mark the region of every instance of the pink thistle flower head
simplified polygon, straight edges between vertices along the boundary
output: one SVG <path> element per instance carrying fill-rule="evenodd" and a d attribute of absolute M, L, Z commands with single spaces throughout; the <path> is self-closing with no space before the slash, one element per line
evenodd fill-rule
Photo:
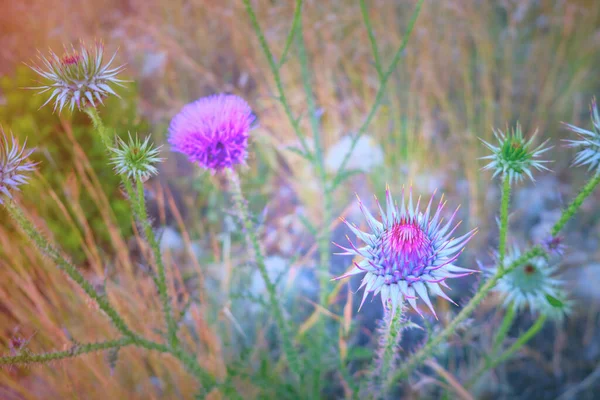
<path fill-rule="evenodd" d="M 447 221 L 443 221 L 442 212 L 445 204 L 442 197 L 436 210 L 432 209 L 433 195 L 423 213 L 420 209 L 420 198 L 414 207 L 411 187 L 407 203 L 403 192 L 400 209 L 393 201 L 389 188 L 386 188 L 386 212 L 377 201 L 382 221 L 377 220 L 359 199 L 359 206 L 372 233 L 362 232 L 354 225 L 344 221 L 365 245 L 359 248 L 350 241 L 350 248 L 336 245 L 345 251 L 337 254 L 359 256 L 363 258 L 350 271 L 335 279 L 340 279 L 353 275 L 364 274 L 360 288 L 365 288 L 361 308 L 369 293 L 380 294 L 384 309 L 396 310 L 406 300 L 418 313 L 422 315 L 417 305 L 417 298 L 422 299 L 435 316 L 435 312 L 429 294 L 434 294 L 452 302 L 442 289 L 447 286 L 445 279 L 463 277 L 476 271 L 456 266 L 455 262 L 468 242 L 476 233 L 476 229 L 458 237 L 452 236 L 461 223 L 453 224 L 458 208 Z"/>
<path fill-rule="evenodd" d="M 0 204 L 3 204 L 3 197 L 12 199 L 11 190 L 18 190 L 20 185 L 27 183 L 29 178 L 28 173 L 32 172 L 35 168 L 35 163 L 26 160 L 32 153 L 34 149 L 28 149 L 24 146 L 20 147 L 13 136 L 10 142 L 8 138 L 0 127 Z"/>
<path fill-rule="evenodd" d="M 76 106 L 80 110 L 88 106 L 96 107 L 97 104 L 103 104 L 103 99 L 110 95 L 119 96 L 110 85 L 113 84 L 121 86 L 124 81 L 117 78 L 118 74 L 124 70 L 124 65 L 112 66 L 116 53 L 105 64 L 104 53 L 104 45 L 99 41 L 92 47 L 87 46 L 81 41 L 79 51 L 72 45 L 70 50 L 65 47 L 65 52 L 62 57 L 51 51 L 48 56 L 39 55 L 39 65 L 33 65 L 29 67 L 47 81 L 38 87 L 31 87 L 42 93 L 49 92 L 50 96 L 42 107 L 54 100 L 54 110 L 62 111 L 65 106 L 72 111 Z"/>
<path fill-rule="evenodd" d="M 250 128 L 255 118 L 249 105 L 241 98 L 235 95 L 218 94 L 202 98 L 187 105 L 172 119 L 169 129 L 169 136 L 168 140 L 173 150 L 186 155 L 189 161 L 209 170 L 213 173 L 240 164 L 244 164 L 247 157 L 247 147 Z"/>

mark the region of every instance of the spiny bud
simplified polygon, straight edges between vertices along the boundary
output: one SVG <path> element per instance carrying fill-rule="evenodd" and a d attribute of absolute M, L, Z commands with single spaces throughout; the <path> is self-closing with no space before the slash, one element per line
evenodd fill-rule
<path fill-rule="evenodd" d="M 150 141 L 150 135 L 142 141 L 138 138 L 137 134 L 133 138 L 130 133 L 127 142 L 120 138 L 117 139 L 117 147 L 111 149 L 113 156 L 111 161 L 117 173 L 126 175 L 135 180 L 145 180 L 152 176 L 157 174 L 158 170 L 154 165 L 162 161 L 159 155 L 161 147 L 155 147 Z"/>
<path fill-rule="evenodd" d="M 497 147 L 481 139 L 487 148 L 493 153 L 480 159 L 491 160 L 491 162 L 482 169 L 487 170 L 494 170 L 493 178 L 502 173 L 503 179 L 509 179 L 510 183 L 521 181 L 526 174 L 532 181 L 534 179 L 530 169 L 533 169 L 550 171 L 544 164 L 550 162 L 545 160 L 538 160 L 539 156 L 553 147 L 548 147 L 544 148 L 548 141 L 546 140 L 535 149 L 533 145 L 537 132 L 533 134 L 529 140 L 525 140 L 519 123 L 513 130 L 509 130 L 506 134 L 499 130 L 494 130 L 494 135 L 499 143 Z"/>
<path fill-rule="evenodd" d="M 51 50 L 48 57 L 38 54 L 40 64 L 29 67 L 48 82 L 42 85 L 30 88 L 40 90 L 40 93 L 51 92 L 50 96 L 42 107 L 54 100 L 54 110 L 58 109 L 59 113 L 67 105 L 71 111 L 76 106 L 80 110 L 89 105 L 95 108 L 97 103 L 103 104 L 103 99 L 110 94 L 119 97 L 109 85 L 114 84 L 121 86 L 123 81 L 115 77 L 124 70 L 124 66 L 110 67 L 116 56 L 116 51 L 108 62 L 104 65 L 104 45 L 98 41 L 91 49 L 81 42 L 79 51 L 73 45 L 69 51 L 65 46 L 65 55 L 59 56 Z"/>
<path fill-rule="evenodd" d="M 574 160 L 573 164 L 577 166 L 582 165 L 588 165 L 590 171 L 594 169 L 596 174 L 600 174 L 600 116 L 595 99 L 593 99 L 590 107 L 592 124 L 592 130 L 588 130 L 569 124 L 564 124 L 568 129 L 578 134 L 580 140 L 566 140 L 569 147 L 580 148 L 580 150 Z"/>
<path fill-rule="evenodd" d="M 547 260 L 542 257 L 535 257 L 503 276 L 498 282 L 494 290 L 504 296 L 504 306 L 512 304 L 516 310 L 528 309 L 533 313 L 538 313 L 554 319 L 560 319 L 571 311 L 571 302 L 563 288 L 563 281 L 557 278 L 557 266 L 548 264 Z M 505 267 L 511 264 L 521 256 L 521 250 L 514 245 L 507 253 L 504 261 Z M 492 276 L 497 273 L 497 266 L 489 268 L 483 268 L 487 275 Z M 498 264 L 498 258 L 496 254 L 495 264 Z"/>
<path fill-rule="evenodd" d="M 3 204 L 3 196 L 12 199 L 11 190 L 18 190 L 19 186 L 26 183 L 29 178 L 28 173 L 34 171 L 36 163 L 27 161 L 27 159 L 32 153 L 34 149 L 26 149 L 25 145 L 21 148 L 11 134 L 11 142 L 0 127 L 0 204 Z"/>

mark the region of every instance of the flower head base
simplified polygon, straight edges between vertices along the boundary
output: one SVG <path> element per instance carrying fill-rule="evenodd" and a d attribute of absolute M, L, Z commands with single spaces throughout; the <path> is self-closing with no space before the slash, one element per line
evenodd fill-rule
<path fill-rule="evenodd" d="M 115 77 L 123 70 L 125 66 L 111 67 L 117 53 L 104 65 L 104 46 L 97 42 L 93 48 L 87 48 L 82 41 L 78 52 L 73 45 L 70 50 L 65 49 L 65 54 L 61 57 L 50 50 L 48 58 L 40 54 L 39 58 L 42 63 L 38 66 L 30 66 L 34 71 L 47 80 L 47 84 L 31 88 L 40 90 L 40 93 L 51 92 L 50 96 L 42 107 L 54 100 L 54 110 L 62 111 L 66 105 L 72 111 L 76 105 L 79 110 L 89 105 L 96 107 L 96 103 L 102 104 L 104 98 L 111 94 L 119 97 L 109 85 L 114 84 L 121 86 L 123 81 Z"/>
<path fill-rule="evenodd" d="M 504 306 L 513 304 L 516 310 L 528 308 L 535 313 L 540 313 L 554 319 L 559 319 L 571 310 L 571 304 L 562 288 L 562 281 L 554 277 L 557 269 L 556 265 L 551 267 L 543 257 L 536 257 L 502 277 L 498 282 L 494 290 L 504 296 Z M 522 255 L 518 247 L 514 247 L 507 252 L 504 262 L 506 266 L 510 265 Z M 485 269 L 487 274 L 494 275 L 497 271 L 497 266 Z"/>
<path fill-rule="evenodd" d="M 590 107 L 592 123 L 592 130 L 586 130 L 570 124 L 564 124 L 568 129 L 578 134 L 580 140 L 566 140 L 569 147 L 574 147 L 582 149 L 578 153 L 573 163 L 575 166 L 588 165 L 588 170 L 595 170 L 595 174 L 600 174 L 600 114 L 599 114 L 595 99 L 593 99 Z"/>
<path fill-rule="evenodd" d="M 14 137 L 12 137 L 12 145 L 9 141 L 7 137 L 1 129 L 0 134 L 1 139 L 0 144 L 0 204 L 3 204 L 3 196 L 12 199 L 11 190 L 18 190 L 19 186 L 26 183 L 29 178 L 27 174 L 35 169 L 36 164 L 26 160 L 32 153 L 34 149 L 26 149 L 25 145 L 22 147 L 19 146 Z"/>
<path fill-rule="evenodd" d="M 213 173 L 240 164 L 244 164 L 247 157 L 247 148 L 249 132 L 254 119 L 250 106 L 241 98 L 234 95 L 219 94 L 202 98 L 185 106 L 172 120 L 169 129 L 169 141 L 174 151 L 185 154 L 191 163 L 196 163 L 201 167 L 209 170 Z"/>
<path fill-rule="evenodd" d="M 127 143 L 123 139 L 119 138 L 117 147 L 111 149 L 114 154 L 111 160 L 111 164 L 113 164 L 115 169 L 118 174 L 123 174 L 135 180 L 145 180 L 152 176 L 157 174 L 158 170 L 154 165 L 162 161 L 159 155 L 161 147 L 156 148 L 150 141 L 150 135 L 143 142 L 138 138 L 137 133 L 134 139 L 129 133 L 129 139 Z"/>
<path fill-rule="evenodd" d="M 444 206 L 443 195 L 434 213 L 432 209 L 433 195 L 424 213 L 419 210 L 420 198 L 414 207 L 411 188 L 407 205 L 403 194 L 400 209 L 393 201 L 388 187 L 386 191 L 386 213 L 379 204 L 381 221 L 377 220 L 367 209 L 359 198 L 359 205 L 372 232 L 368 233 L 361 231 L 354 225 L 344 221 L 347 225 L 366 246 L 358 248 L 350 241 L 350 248 L 336 245 L 345 251 L 338 254 L 360 256 L 364 259 L 355 264 L 351 270 L 337 279 L 359 274 L 365 273 L 361 286 L 365 288 L 361 308 L 369 292 L 375 295 L 380 293 L 383 305 L 395 311 L 405 300 L 420 314 L 416 300 L 419 296 L 435 316 L 435 311 L 428 294 L 432 293 L 447 300 L 453 302 L 443 291 L 442 286 L 447 287 L 445 279 L 461 277 L 476 272 L 454 264 L 467 243 L 475 233 L 475 229 L 457 238 L 452 236 L 460 223 L 452 225 L 458 209 L 454 212 L 448 221 L 443 222 L 441 216 Z"/>
<path fill-rule="evenodd" d="M 481 139 L 485 145 L 493 154 L 480 158 L 492 161 L 482 169 L 487 170 L 494 170 L 493 178 L 501 173 L 505 179 L 509 179 L 510 184 L 521 181 L 526 174 L 533 182 L 534 179 L 530 169 L 534 168 L 540 171 L 544 170 L 550 171 L 544 164 L 550 162 L 546 160 L 538 160 L 539 156 L 553 147 L 543 147 L 548 143 L 548 139 L 534 149 L 532 145 L 537 133 L 537 131 L 529 140 L 525 140 L 519 124 L 517 124 L 515 129 L 505 134 L 499 130 L 494 130 L 494 134 L 500 145 L 495 146 Z"/>

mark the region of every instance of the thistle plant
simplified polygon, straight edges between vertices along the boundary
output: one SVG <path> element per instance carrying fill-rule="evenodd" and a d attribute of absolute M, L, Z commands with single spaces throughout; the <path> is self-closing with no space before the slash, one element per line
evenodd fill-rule
<path fill-rule="evenodd" d="M 344 170 L 352 150 L 369 125 L 383 101 L 387 83 L 401 59 L 423 2 L 419 0 L 404 37 L 388 68 L 383 66 L 365 2 L 360 3 L 379 80 L 375 99 L 336 174 L 330 175 L 325 171 L 323 155 L 325 145 L 304 37 L 302 1 L 297 0 L 291 28 L 279 59 L 273 56 L 250 0 L 244 0 L 247 12 L 273 75 L 277 96 L 301 145 L 297 152 L 310 162 L 319 180 L 323 202 L 318 223 L 305 222 L 316 241 L 319 253 L 317 272 L 320 290 L 313 314 L 295 336 L 281 304 L 281 297 L 267 271 L 264 252 L 244 194 L 238 169 L 247 165 L 250 135 L 255 119 L 251 106 L 239 96 L 222 94 L 201 98 L 183 107 L 169 125 L 168 141 L 173 151 L 185 155 L 190 162 L 211 173 L 226 177 L 236 210 L 241 221 L 251 263 L 258 268 L 267 290 L 266 308 L 274 318 L 284 358 L 293 377 L 295 394 L 303 398 L 321 398 L 327 358 L 335 347 L 328 328 L 340 319 L 335 302 L 340 284 L 332 289 L 333 281 L 361 274 L 361 308 L 369 295 L 380 296 L 383 315 L 377 354 L 373 361 L 369 379 L 350 375 L 347 358 L 339 355 L 341 375 L 356 388 L 371 378 L 378 385 L 375 397 L 384 396 L 430 357 L 458 331 L 458 327 L 494 292 L 500 299 L 503 319 L 493 339 L 490 353 L 465 385 L 470 388 L 483 373 L 509 359 L 543 328 L 548 320 L 560 321 L 571 309 L 569 295 L 558 277 L 558 266 L 549 262 L 549 254 L 560 255 L 562 248 L 560 232 L 600 182 L 600 159 L 597 155 L 600 120 L 594 103 L 592 114 L 593 132 L 567 125 L 581 137 L 568 143 L 571 147 L 584 147 L 576 157 L 575 165 L 587 165 L 596 173 L 565 210 L 546 241 L 528 249 L 514 247 L 507 250 L 511 186 L 533 178 L 533 173 L 549 171 L 541 156 L 550 149 L 545 141 L 537 147 L 533 144 L 536 134 L 526 141 L 519 125 L 507 132 L 494 131 L 498 144 L 483 143 L 491 153 L 482 158 L 490 162 L 484 168 L 502 179 L 499 243 L 492 265 L 483 268 L 482 284 L 454 318 L 442 318 L 444 328 L 430 330 L 424 345 L 400 361 L 399 346 L 403 331 L 409 326 L 408 306 L 424 317 L 418 303 L 422 301 L 437 319 L 432 295 L 455 303 L 446 293 L 451 279 L 464 277 L 478 271 L 458 259 L 477 230 L 460 233 L 457 208 L 446 213 L 443 197 L 435 202 L 435 192 L 428 201 L 414 200 L 411 187 L 396 204 L 390 189 L 386 189 L 384 207 L 376 200 L 378 218 L 358 199 L 368 230 L 343 220 L 361 243 L 349 242 L 339 254 L 357 257 L 346 273 L 333 279 L 330 273 L 330 223 L 335 212 L 334 191 L 353 172 Z M 89 49 L 82 44 L 80 51 L 73 47 L 62 58 L 53 53 L 32 69 L 49 82 L 36 88 L 51 94 L 44 105 L 54 101 L 54 108 L 60 112 L 66 107 L 83 111 L 88 115 L 111 156 L 111 165 L 122 180 L 134 216 L 143 237 L 142 252 L 153 269 L 152 273 L 164 320 L 161 341 L 149 340 L 133 330 L 105 295 L 101 294 L 58 247 L 44 236 L 13 197 L 14 192 L 27 182 L 36 164 L 28 160 L 33 152 L 2 135 L 0 154 L 0 203 L 15 223 L 38 250 L 69 276 L 98 307 L 118 331 L 118 337 L 99 342 L 78 344 L 65 351 L 37 354 L 28 351 L 23 344 L 11 345 L 11 356 L 0 357 L 0 364 L 33 364 L 65 359 L 96 351 L 114 351 L 129 346 L 169 354 L 180 362 L 202 387 L 200 398 L 214 388 L 231 390 L 231 397 L 235 397 L 236 366 L 228 369 L 232 373 L 222 383 L 201 367 L 196 356 L 182 345 L 177 314 L 177 297 L 169 293 L 166 267 L 144 198 L 145 181 L 159 172 L 160 150 L 147 138 L 129 135 L 128 140 L 118 138 L 105 128 L 96 106 L 108 95 L 116 95 L 110 85 L 123 83 L 117 76 L 124 67 L 111 67 L 114 57 L 104 64 L 102 45 Z M 282 83 L 281 68 L 289 61 L 292 46 L 297 52 L 311 135 L 302 131 L 300 119 L 295 116 Z M 527 309 L 538 319 L 508 347 L 504 342 L 517 315 Z M 301 338 L 311 328 L 315 333 L 300 352 L 295 337 Z M 350 323 L 340 331 L 350 332 Z"/>
<path fill-rule="evenodd" d="M 500 226 L 498 256 L 499 267 L 504 268 L 504 261 L 508 228 L 509 207 L 512 184 L 522 181 L 526 175 L 533 181 L 532 170 L 549 171 L 545 164 L 550 161 L 538 158 L 553 147 L 545 147 L 548 141 L 547 139 L 537 147 L 532 146 L 538 131 L 536 131 L 529 140 L 525 140 L 519 123 L 505 134 L 499 130 L 494 130 L 494 135 L 500 144 L 495 146 L 483 140 L 484 145 L 493 153 L 480 159 L 491 160 L 482 170 L 494 170 L 493 177 L 500 175 L 503 182 L 500 215 Z"/>
<path fill-rule="evenodd" d="M 102 47 L 97 47 L 94 52 L 82 50 L 84 55 L 75 52 L 60 59 L 52 52 L 52 61 L 45 60 L 44 64 L 53 70 L 41 75 L 58 81 L 45 88 L 61 87 L 60 91 L 54 91 L 49 100 L 54 99 L 60 112 L 68 98 L 71 105 L 76 104 L 88 114 L 109 152 L 113 153 L 113 162 L 127 190 L 132 209 L 152 250 L 153 260 L 157 267 L 155 282 L 162 303 L 166 326 L 166 343 L 159 343 L 145 338 L 134 332 L 105 296 L 100 294 L 96 288 L 86 280 L 76 266 L 71 263 L 66 256 L 38 230 L 16 202 L 11 201 L 10 190 L 27 181 L 26 173 L 32 171 L 36 165 L 26 160 L 33 151 L 18 147 L 14 140 L 11 148 L 7 136 L 2 132 L 3 149 L 0 153 L 1 180 L 0 202 L 23 233 L 36 247 L 40 253 L 46 256 L 73 280 L 111 321 L 122 337 L 117 339 L 94 343 L 78 344 L 69 350 L 39 354 L 23 351 L 15 355 L 0 358 L 0 365 L 43 363 L 70 358 L 92 352 L 108 350 L 114 351 L 127 346 L 134 346 L 171 355 L 180 361 L 187 371 L 195 377 L 202 386 L 201 394 L 206 394 L 217 384 L 216 379 L 201 367 L 195 355 L 187 353 L 180 343 L 177 334 L 178 329 L 171 306 L 171 299 L 167 289 L 165 268 L 155 234 L 148 218 L 145 202 L 143 181 L 156 172 L 155 163 L 159 161 L 158 152 L 148 138 L 142 142 L 136 137 L 127 143 L 119 139 L 117 147 L 111 147 L 113 139 L 104 127 L 95 107 L 91 92 L 99 102 L 104 95 L 114 92 L 105 88 L 106 82 L 123 82 L 115 77 L 123 68 L 108 69 L 114 57 L 102 67 Z M 87 90 L 83 94 L 77 90 Z M 133 190 L 133 182 L 138 190 Z M 40 74 L 40 69 L 33 67 Z"/>
<path fill-rule="evenodd" d="M 240 96 L 219 94 L 200 99 L 187 105 L 173 118 L 169 127 L 169 142 L 172 146 L 172 150 L 186 155 L 189 161 L 213 173 L 224 172 L 229 181 L 236 209 L 242 222 L 249 249 L 263 279 L 268 292 L 270 309 L 275 318 L 287 360 L 293 373 L 300 377 L 299 359 L 291 339 L 288 326 L 284 316 L 275 286 L 268 274 L 264 260 L 263 251 L 256 235 L 256 230 L 241 189 L 240 180 L 235 168 L 246 163 L 249 132 L 254 118 L 250 107 Z"/>
<path fill-rule="evenodd" d="M 113 67 L 112 65 L 117 53 L 115 52 L 108 62 L 104 63 L 104 45 L 100 42 L 96 42 L 93 47 L 88 47 L 82 40 L 78 51 L 73 44 L 69 50 L 65 47 L 64 55 L 60 56 L 51 51 L 47 57 L 39 53 L 39 64 L 29 66 L 46 81 L 39 86 L 30 88 L 38 90 L 40 94 L 50 92 L 50 96 L 42 106 L 42 107 L 54 100 L 54 110 L 58 109 L 59 114 L 66 105 L 72 112 L 76 105 L 80 111 L 87 106 L 96 107 L 97 104 L 103 104 L 103 99 L 109 95 L 119 96 L 109 85 L 114 84 L 122 86 L 123 80 L 116 78 L 124 69 L 124 65 Z"/>

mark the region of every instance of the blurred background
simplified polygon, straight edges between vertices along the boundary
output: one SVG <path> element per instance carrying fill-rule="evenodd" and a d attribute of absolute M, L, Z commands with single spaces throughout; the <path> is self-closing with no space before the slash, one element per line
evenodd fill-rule
<path fill-rule="evenodd" d="M 274 82 L 242 3 L 236 0 L 24 0 L 0 4 L 0 125 L 37 149 L 33 157 L 42 164 L 20 199 L 36 223 L 57 242 L 139 331 L 160 339 L 160 308 L 140 253 L 140 241 L 101 141 L 82 112 L 54 114 L 51 107 L 39 109 L 46 98 L 23 88 L 36 85 L 36 75 L 26 66 L 49 48 L 60 54 L 63 45 L 102 38 L 109 53 L 118 51 L 117 61 L 128 64 L 124 76 L 132 81 L 99 111 L 106 125 L 120 136 L 132 132 L 151 134 L 158 145 L 165 143 L 169 120 L 188 102 L 219 91 L 239 94 L 251 104 L 260 124 L 252 133 L 251 156 L 242 177 L 252 210 L 262 219 L 261 232 L 270 267 L 290 301 L 289 312 L 300 326 L 314 309 L 316 244 L 303 219 L 319 224 L 322 200 L 313 168 L 288 148 L 298 143 L 290 124 L 276 99 Z M 442 2 L 426 1 L 398 68 L 393 73 L 381 108 L 351 157 L 349 167 L 362 170 L 335 193 L 335 216 L 357 218 L 354 191 L 365 198 L 382 194 L 387 182 L 397 196 L 404 184 L 427 197 L 436 189 L 447 194 L 450 209 L 460 204 L 464 228 L 479 226 L 480 232 L 462 257 L 462 264 L 488 263 L 497 238 L 498 182 L 480 168 L 485 150 L 478 138 L 493 141 L 492 127 L 503 129 L 519 121 L 527 137 L 538 129 L 540 140 L 551 139 L 552 173 L 537 173 L 535 183 L 525 182 L 514 190 L 509 243 L 538 243 L 587 177 L 585 168 L 569 168 L 574 153 L 559 142 L 570 135 L 561 125 L 561 120 L 589 129 L 589 103 L 600 91 L 600 2 L 592 0 L 449 0 Z M 161 174 L 147 185 L 156 225 L 162 229 L 161 245 L 168 258 L 182 323 L 188 325 L 185 339 L 212 373 L 224 375 L 230 362 L 264 363 L 272 335 L 260 320 L 261 280 L 245 264 L 244 242 L 219 176 L 202 173 L 164 146 Z M 564 233 L 568 250 L 560 265 L 576 304 L 573 315 L 560 323 L 547 325 L 516 359 L 500 367 L 478 389 L 478 398 L 592 398 L 600 391 L 600 296 L 596 288 L 600 273 L 600 192 L 591 196 Z M 380 82 L 357 0 L 306 0 L 302 16 L 329 170 L 335 172 L 373 101 Z M 110 337 L 116 333 L 76 288 L 46 260 L 33 253 L 0 210 L 0 352 L 8 354 L 16 337 L 34 351 L 58 349 L 77 343 Z M 195 385 L 174 360 L 125 348 L 117 354 L 97 354 L 47 367 L 0 369 L 0 399 L 77 398 L 108 399 L 191 398 Z M 467 376 L 501 318 L 494 297 L 483 304 L 474 321 L 437 359 L 460 381 Z M 387 66 L 401 42 L 415 2 L 411 0 L 369 0 L 368 5 L 383 65 Z M 273 53 L 281 55 L 292 20 L 292 1 L 257 0 L 253 4 Z M 294 50 L 282 69 L 285 91 L 297 116 L 307 113 L 297 57 Z M 355 315 L 359 333 L 345 345 L 368 348 L 380 309 L 376 301 Z M 437 398 L 447 395 L 441 384 L 422 378 L 406 389 L 405 398 Z M 277 387 L 278 365 L 265 369 L 262 383 L 239 376 L 251 399 L 260 385 Z M 455 287 L 452 298 L 468 300 L 476 279 Z M 530 313 L 521 313 L 512 329 L 515 335 L 532 324 Z M 336 221 L 331 227 L 333 241 L 342 242 L 348 231 Z M 371 352 L 351 351 L 357 369 L 372 357 Z M 351 260 L 334 257 L 331 274 L 343 272 Z M 343 397 L 343 384 L 331 384 L 326 399 Z M 457 310 L 440 302 L 442 325 Z M 405 339 L 408 350 L 423 340 L 418 333 Z M 247 293 L 233 290 L 245 281 Z M 308 134 L 308 118 L 302 119 L 302 127 Z M 346 301 L 346 285 L 339 300 Z"/>

